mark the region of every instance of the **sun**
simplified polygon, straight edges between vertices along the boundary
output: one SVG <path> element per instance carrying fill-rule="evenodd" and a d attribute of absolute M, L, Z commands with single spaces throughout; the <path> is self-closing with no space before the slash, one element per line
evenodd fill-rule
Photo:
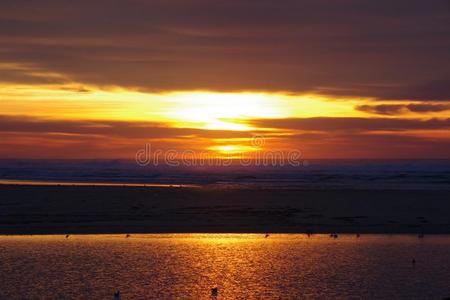
<path fill-rule="evenodd" d="M 240 154 L 254 151 L 258 150 L 254 147 L 245 145 L 239 145 L 235 144 L 237 145 L 218 145 L 209 147 L 208 150 L 211 150 L 217 152 L 221 154 Z"/>
<path fill-rule="evenodd" d="M 168 101 L 176 104 L 177 108 L 166 113 L 167 117 L 177 120 L 178 123 L 189 123 L 190 126 L 199 126 L 204 129 L 225 130 L 238 130 L 243 131 L 255 129 L 241 121 L 256 118 L 274 118 L 283 117 L 285 113 L 276 105 L 278 104 L 273 98 L 275 97 L 264 94 L 252 93 L 224 93 L 202 92 L 187 92 L 185 93 L 172 93 L 167 96 Z"/>

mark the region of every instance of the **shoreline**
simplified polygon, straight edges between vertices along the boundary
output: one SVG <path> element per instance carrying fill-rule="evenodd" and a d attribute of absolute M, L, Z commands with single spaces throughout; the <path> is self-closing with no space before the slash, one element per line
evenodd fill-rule
<path fill-rule="evenodd" d="M 244 189 L 208 189 L 168 187 L 102 186 L 70 186 L 0 185 L 0 234 L 5 235 L 52 234 L 128 234 L 151 233 L 335 233 L 408 234 L 450 234 L 450 222 L 448 218 L 450 214 L 450 190 L 390 190 L 330 189 L 326 190 Z"/>
<path fill-rule="evenodd" d="M 97 186 L 102 187 L 108 186 L 117 187 L 162 187 L 173 188 L 199 188 L 202 186 L 195 184 L 183 184 L 175 183 L 171 184 L 161 183 L 132 183 L 110 182 L 71 181 L 39 180 L 26 180 L 4 179 L 0 179 L 0 186 L 4 185 L 9 186 L 88 186 L 93 187 Z"/>

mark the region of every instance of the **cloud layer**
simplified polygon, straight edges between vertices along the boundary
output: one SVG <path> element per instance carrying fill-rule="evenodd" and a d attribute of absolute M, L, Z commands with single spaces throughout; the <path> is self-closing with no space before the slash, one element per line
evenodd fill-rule
<path fill-rule="evenodd" d="M 363 131 L 380 131 L 435 130 L 439 129 L 444 130 L 450 129 L 450 119 L 432 119 L 423 121 L 418 119 L 403 119 L 381 118 L 363 118 L 343 117 L 339 118 L 327 117 L 316 117 L 314 118 L 297 118 L 275 119 L 267 119 L 253 120 L 252 124 L 261 128 L 267 128 L 284 129 L 308 131 L 324 131 L 328 132 L 339 131 L 354 131 L 358 132 Z"/>
<path fill-rule="evenodd" d="M 450 111 L 450 104 L 384 104 L 380 105 L 359 105 L 355 107 L 357 110 L 381 115 L 399 115 L 412 112 L 415 113 L 443 112 Z"/>
<path fill-rule="evenodd" d="M 398 0 L 300 0 L 271 1 L 231 0 L 191 0 L 117 1 L 5 0 L 0 2 L 0 61 L 36 68 L 42 72 L 53 72 L 62 76 L 50 78 L 31 73 L 25 69 L 0 71 L 2 82 L 44 83 L 67 80 L 90 84 L 135 87 L 144 90 L 187 90 L 198 89 L 221 90 L 277 90 L 320 93 L 338 96 L 374 97 L 384 99 L 450 100 L 450 11 L 448 1 Z"/>
<path fill-rule="evenodd" d="M 446 158 L 450 152 L 450 137 L 448 133 L 450 126 L 450 119 L 441 120 L 435 119 L 424 121 L 411 119 L 325 118 L 261 119 L 250 122 L 260 128 L 270 128 L 274 131 L 262 130 L 250 132 L 223 130 L 210 130 L 191 128 L 173 128 L 161 123 L 147 122 L 98 121 L 76 120 L 72 121 L 43 119 L 26 117 L 0 116 L 0 158 L 133 158 L 136 152 L 150 142 L 153 149 L 185 151 L 185 150 L 202 151 L 213 145 L 232 145 L 236 143 L 247 147 L 252 146 L 251 139 L 255 134 L 267 138 L 263 150 L 285 151 L 299 150 L 304 154 L 304 158 Z"/>

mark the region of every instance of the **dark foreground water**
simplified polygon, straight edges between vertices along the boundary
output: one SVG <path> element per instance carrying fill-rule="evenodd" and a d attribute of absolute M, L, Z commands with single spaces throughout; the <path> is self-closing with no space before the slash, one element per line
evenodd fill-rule
<path fill-rule="evenodd" d="M 133 235 L 127 238 L 123 235 L 55 236 L 0 236 L 0 299 L 113 299 L 114 290 L 121 290 L 122 299 L 211 299 L 211 287 L 218 287 L 218 299 L 435 299 L 450 297 L 450 236 L 430 236 L 420 239 L 416 236 L 400 235 L 364 235 L 359 238 L 353 235 L 341 235 L 335 239 L 325 235 L 308 236 L 300 234 L 274 234 L 266 238 L 260 234 L 182 234 L 166 235 L 151 234 L 147 235 Z M 413 257 L 417 263 L 412 264 Z"/>

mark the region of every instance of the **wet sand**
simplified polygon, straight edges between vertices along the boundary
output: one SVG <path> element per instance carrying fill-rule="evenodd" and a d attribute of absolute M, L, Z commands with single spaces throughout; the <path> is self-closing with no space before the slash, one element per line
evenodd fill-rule
<path fill-rule="evenodd" d="M 450 190 L 435 191 L 431 190 L 332 190 L 224 189 L 163 187 L 103 186 L 56 186 L 0 185 L 0 234 L 45 234 L 68 233 L 164 233 L 209 232 L 264 233 L 268 232 L 291 233 L 357 233 L 450 233 Z"/>

